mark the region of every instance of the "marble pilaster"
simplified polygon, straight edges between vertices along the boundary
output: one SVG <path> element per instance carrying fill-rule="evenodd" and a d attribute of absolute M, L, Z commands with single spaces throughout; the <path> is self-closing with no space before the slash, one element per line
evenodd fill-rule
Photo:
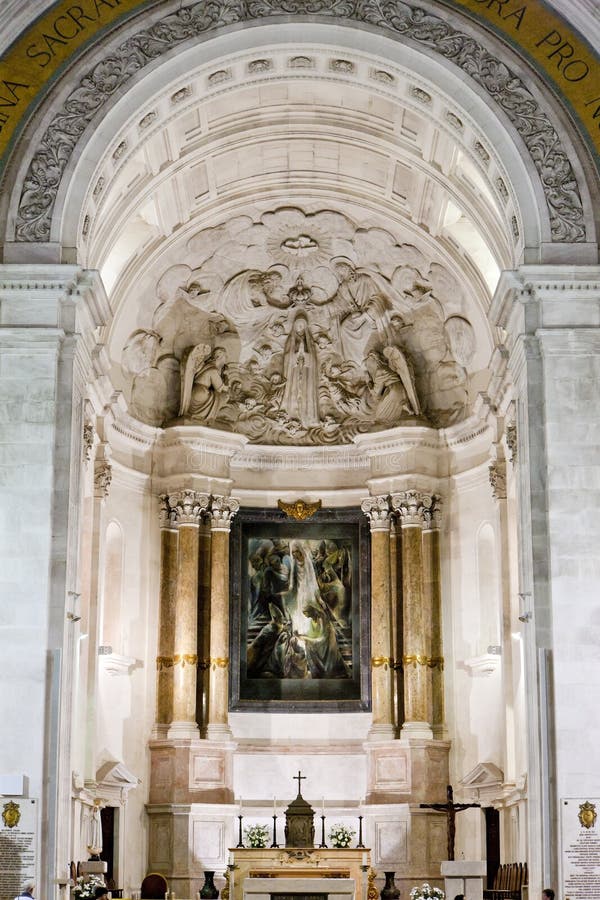
<path fill-rule="evenodd" d="M 220 496 L 213 496 L 210 509 L 211 531 L 211 584 L 210 607 L 210 640 L 208 716 L 206 736 L 211 739 L 228 739 L 232 736 L 228 721 L 229 653 L 229 536 L 232 520 L 239 508 L 239 502 L 235 498 Z"/>
<path fill-rule="evenodd" d="M 390 513 L 388 500 L 386 496 L 367 497 L 361 504 L 362 511 L 369 519 L 371 534 L 371 657 L 372 723 L 368 739 L 385 740 L 394 736 L 392 705 L 392 693 L 391 622 L 390 583 L 391 576 L 390 561 Z"/>

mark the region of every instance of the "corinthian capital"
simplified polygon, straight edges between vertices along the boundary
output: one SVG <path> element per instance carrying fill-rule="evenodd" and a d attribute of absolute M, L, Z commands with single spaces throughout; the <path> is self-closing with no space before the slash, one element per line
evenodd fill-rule
<path fill-rule="evenodd" d="M 408 490 L 391 496 L 391 507 L 397 513 L 402 526 L 417 526 L 425 528 L 430 528 L 435 516 L 439 516 L 439 506 L 440 498 L 433 494 L 415 490 Z"/>
<path fill-rule="evenodd" d="M 161 529 L 176 529 L 176 513 L 169 503 L 169 497 L 166 493 L 159 496 L 159 521 Z"/>
<path fill-rule="evenodd" d="M 497 500 L 506 499 L 507 495 L 506 478 L 506 465 L 504 460 L 499 459 L 489 464 L 489 479 L 492 490 L 493 497 Z"/>
<path fill-rule="evenodd" d="M 209 496 L 192 490 L 184 490 L 168 495 L 167 502 L 170 509 L 171 523 L 178 525 L 199 525 L 201 514 L 208 508 L 209 502 Z"/>
<path fill-rule="evenodd" d="M 240 508 L 240 504 L 237 499 L 220 495 L 213 495 L 211 503 L 210 513 L 211 519 L 211 531 L 225 531 L 229 532 L 231 527 L 231 521 Z"/>
<path fill-rule="evenodd" d="M 389 531 L 390 527 L 390 512 L 389 503 L 387 495 L 381 495 L 365 498 L 361 503 L 361 511 L 368 517 L 370 525 L 371 532 L 378 531 Z"/>
<path fill-rule="evenodd" d="M 94 495 L 96 498 L 103 499 L 107 497 L 112 479 L 112 468 L 108 460 L 104 458 L 100 458 L 95 460 L 94 469 Z"/>

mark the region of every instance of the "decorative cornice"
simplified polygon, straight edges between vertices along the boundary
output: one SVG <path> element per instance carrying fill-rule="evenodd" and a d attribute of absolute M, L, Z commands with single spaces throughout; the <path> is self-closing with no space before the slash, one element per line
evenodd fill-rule
<path fill-rule="evenodd" d="M 371 532 L 383 531 L 388 532 L 390 529 L 390 512 L 389 501 L 387 495 L 382 495 L 365 498 L 361 503 L 361 511 L 368 517 L 370 525 Z"/>
<path fill-rule="evenodd" d="M 210 507 L 211 527 L 211 531 L 230 531 L 232 519 L 239 510 L 240 504 L 236 498 L 214 495 L 212 499 Z"/>
<path fill-rule="evenodd" d="M 546 112 L 518 74 L 490 52 L 471 35 L 456 28 L 441 17 L 407 3 L 375 3 L 370 0 L 277 0 L 214 0 L 208 4 L 202 1 L 174 11 L 129 37 L 85 73 L 49 125 L 29 165 L 19 203 L 15 234 L 16 241 L 49 241 L 54 208 L 61 181 L 80 138 L 94 118 L 103 116 L 105 103 L 123 91 L 124 86 L 146 66 L 188 41 L 227 26 L 278 16 L 303 16 L 359 22 L 408 39 L 451 62 L 496 104 L 516 129 L 529 153 L 545 195 L 553 240 L 560 243 L 583 242 L 586 238 L 583 208 L 574 171 L 567 152 Z"/>

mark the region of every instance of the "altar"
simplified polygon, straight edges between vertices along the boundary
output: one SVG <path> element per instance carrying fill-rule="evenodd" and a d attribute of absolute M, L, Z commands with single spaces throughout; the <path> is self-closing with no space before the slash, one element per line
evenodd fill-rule
<path fill-rule="evenodd" d="M 235 848 L 230 851 L 230 900 L 367 900 L 370 854 L 368 849 L 302 848 Z"/>

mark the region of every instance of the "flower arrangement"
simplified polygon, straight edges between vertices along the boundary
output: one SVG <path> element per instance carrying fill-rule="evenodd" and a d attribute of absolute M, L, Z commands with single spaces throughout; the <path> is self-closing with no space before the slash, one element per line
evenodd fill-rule
<path fill-rule="evenodd" d="M 329 838 L 333 847 L 339 849 L 349 847 L 355 834 L 355 831 L 347 826 L 339 823 L 336 823 L 330 827 Z"/>
<path fill-rule="evenodd" d="M 262 848 L 266 847 L 269 834 L 267 825 L 255 824 L 244 829 L 244 834 L 246 842 L 250 848 Z"/>
<path fill-rule="evenodd" d="M 419 887 L 414 887 L 410 892 L 410 900 L 445 900 L 445 895 L 444 891 L 437 887 L 433 887 L 428 883 L 424 883 Z"/>
<path fill-rule="evenodd" d="M 85 898 L 94 898 L 95 894 L 96 888 L 101 886 L 104 887 L 105 883 L 102 876 L 92 874 L 87 876 L 80 876 L 77 878 L 73 887 L 73 894 L 80 900 L 85 900 Z"/>

